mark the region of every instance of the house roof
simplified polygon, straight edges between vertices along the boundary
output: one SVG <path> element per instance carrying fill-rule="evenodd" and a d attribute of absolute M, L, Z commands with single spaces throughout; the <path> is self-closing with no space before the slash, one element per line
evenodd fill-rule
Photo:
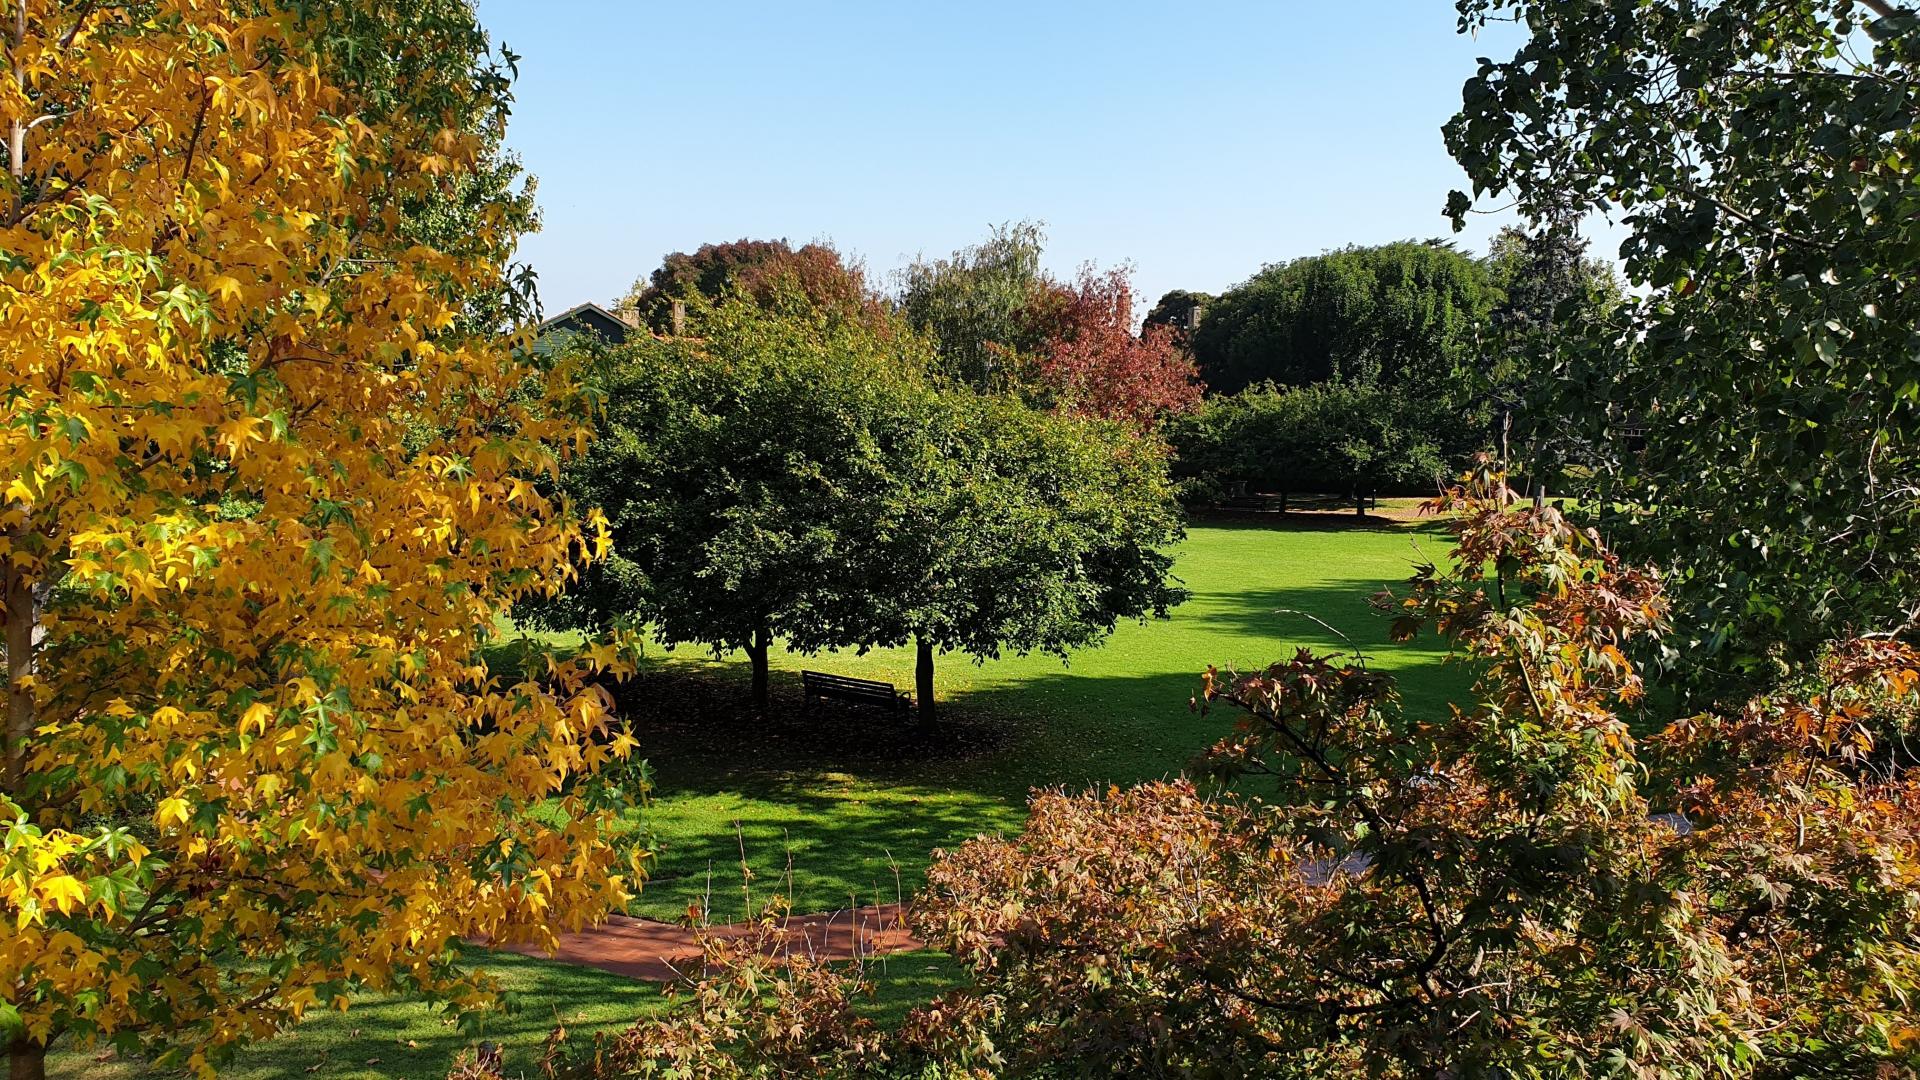
<path fill-rule="evenodd" d="M 536 354 L 545 354 L 560 348 L 569 339 L 580 334 L 591 334 L 610 344 L 623 344 L 635 329 L 617 316 L 596 304 L 589 302 L 577 305 L 541 323 L 536 327 L 534 350 Z"/>

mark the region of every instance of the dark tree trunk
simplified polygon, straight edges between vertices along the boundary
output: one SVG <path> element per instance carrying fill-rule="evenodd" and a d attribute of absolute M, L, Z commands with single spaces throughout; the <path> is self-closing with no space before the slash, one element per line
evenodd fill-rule
<path fill-rule="evenodd" d="M 919 722 L 924 726 L 932 726 L 935 722 L 934 675 L 934 654 L 932 642 L 923 637 L 916 637 L 916 703 Z"/>
<path fill-rule="evenodd" d="M 8 567 L 0 570 L 0 601 L 5 607 L 5 675 L 8 687 L 5 728 L 0 735 L 0 790 L 20 791 L 25 776 L 29 742 L 37 725 L 37 703 L 29 681 L 36 671 L 37 653 L 43 634 L 39 616 L 41 592 L 23 569 Z"/>
<path fill-rule="evenodd" d="M 9 1062 L 8 1080 L 47 1080 L 45 1067 L 46 1045 L 22 1038 L 9 1047 Z"/>
<path fill-rule="evenodd" d="M 1366 496 L 1357 489 L 1354 494 L 1355 510 L 1357 516 L 1364 517 L 1366 513 Z"/>
<path fill-rule="evenodd" d="M 770 702 L 769 655 L 771 640 L 771 633 L 765 626 L 755 630 L 753 640 L 746 648 L 752 667 L 752 702 L 755 708 L 764 711 L 768 709 Z"/>
<path fill-rule="evenodd" d="M 1279 512 L 1285 515 L 1289 510 L 1289 492 L 1285 490 L 1280 491 Z"/>

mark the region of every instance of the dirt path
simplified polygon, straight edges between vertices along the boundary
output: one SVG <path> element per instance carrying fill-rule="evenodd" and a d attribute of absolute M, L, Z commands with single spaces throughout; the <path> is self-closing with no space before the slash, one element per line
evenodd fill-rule
<path fill-rule="evenodd" d="M 641 980 L 667 983 L 698 972 L 701 952 L 693 930 L 678 925 L 616 915 L 599 925 L 579 932 L 560 935 L 558 950 L 551 954 L 533 945 L 502 946 L 506 952 L 598 969 Z M 888 904 L 792 917 L 787 923 L 787 949 L 826 960 L 844 960 L 910 950 L 922 947 L 906 928 L 900 904 Z M 751 933 L 751 924 L 738 923 L 713 927 L 711 932 L 728 938 Z"/>

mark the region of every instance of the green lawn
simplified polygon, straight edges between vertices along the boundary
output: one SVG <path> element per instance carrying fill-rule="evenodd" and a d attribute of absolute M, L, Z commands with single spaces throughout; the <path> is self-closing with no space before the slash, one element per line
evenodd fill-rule
<path fill-rule="evenodd" d="M 773 888 L 791 892 L 796 910 L 816 910 L 912 893 L 931 851 L 983 832 L 1018 828 L 1027 794 L 1035 786 L 1086 787 L 1169 776 L 1229 728 L 1228 715 L 1194 716 L 1187 706 L 1208 663 L 1249 669 L 1281 658 L 1297 645 L 1341 649 L 1339 638 L 1296 611 L 1309 612 L 1349 635 L 1379 667 L 1398 673 L 1410 708 L 1437 709 L 1468 682 L 1433 646 L 1393 646 L 1367 599 L 1382 586 L 1405 579 L 1415 559 L 1444 557 L 1447 537 L 1430 526 L 1333 527 L 1277 529 L 1223 522 L 1195 525 L 1180 553 L 1176 571 L 1194 596 L 1165 622 L 1122 625 L 1106 644 L 1061 661 L 1047 656 L 1009 657 L 977 666 L 962 656 L 943 657 L 937 671 L 944 724 L 932 740 L 875 710 L 827 708 L 800 715 L 797 671 L 806 667 L 912 685 L 911 649 L 813 656 L 775 655 L 774 714 L 762 723 L 741 708 L 747 668 L 737 656 L 715 661 L 696 647 L 660 653 L 622 699 L 658 781 L 646 820 L 658 839 L 656 873 L 632 909 L 636 914 L 669 919 L 702 902 L 720 919 L 736 918 L 745 908 L 740 863 L 744 846 L 755 903 Z"/>
<path fill-rule="evenodd" d="M 490 954 L 485 962 L 517 1002 L 515 1010 L 490 1016 L 478 1035 L 467 1033 L 430 1006 L 399 998 L 363 999 L 346 1012 L 320 1011 L 275 1039 L 245 1049 L 221 1075 L 232 1080 L 385 1080 L 391 1078 L 442 1080 L 456 1056 L 485 1038 L 501 1045 L 508 1076 L 538 1076 L 537 1061 L 546 1037 L 558 1025 L 588 1043 L 596 1032 L 615 1032 L 668 1003 L 657 987 L 606 973 L 509 955 Z M 919 951 L 878 958 L 870 962 L 875 994 L 855 1007 L 882 1025 L 896 1024 L 908 1010 L 956 983 L 956 964 L 939 952 Z M 49 1058 L 48 1075 L 96 1080 L 138 1080 L 154 1071 L 107 1055 L 57 1052 Z"/>
<path fill-rule="evenodd" d="M 545 1038 L 558 1024 L 583 1034 L 623 1028 L 648 1011 L 660 1008 L 666 1000 L 656 987 L 607 973 L 502 954 L 483 954 L 474 949 L 473 959 L 481 960 L 519 1002 L 516 1011 L 488 1016 L 480 1035 L 466 1033 L 431 1006 L 400 998 L 363 998 L 346 1012 L 318 1011 L 275 1039 L 246 1048 L 221 1075 L 234 1080 L 380 1080 L 391 1077 L 443 1079 L 456 1055 L 485 1038 L 501 1044 L 510 1075 L 536 1076 L 535 1064 Z M 48 1075 L 96 1080 L 133 1080 L 153 1073 L 142 1064 L 56 1050 L 49 1060 Z"/>
<path fill-rule="evenodd" d="M 1388 645 L 1385 620 L 1369 609 L 1368 596 L 1407 577 L 1415 560 L 1443 558 L 1448 538 L 1436 528 L 1330 518 L 1283 526 L 1219 521 L 1192 526 L 1175 571 L 1194 595 L 1166 621 L 1123 625 L 1105 645 L 1070 658 L 1010 657 L 976 666 L 963 657 L 944 657 L 937 678 L 944 720 L 933 737 L 872 710 L 824 709 L 800 716 L 797 670 L 809 667 L 912 685 L 911 650 L 881 650 L 866 655 L 776 656 L 774 715 L 762 721 L 743 708 L 747 669 L 738 658 L 711 659 L 696 649 L 655 653 L 621 700 L 656 774 L 656 797 L 643 818 L 658 840 L 656 872 L 632 908 L 636 914 L 674 919 L 691 903 L 706 903 L 717 921 L 738 917 L 746 906 L 739 863 L 744 848 L 754 903 L 776 889 L 790 893 L 799 912 L 910 894 L 924 874 L 929 851 L 986 831 L 1018 829 L 1027 792 L 1038 785 L 1081 788 L 1171 775 L 1231 726 L 1229 715 L 1197 716 L 1186 705 L 1208 663 L 1247 670 L 1284 657 L 1295 647 L 1345 648 L 1336 635 L 1295 611 L 1309 612 L 1348 635 L 1379 668 L 1398 673 L 1409 709 L 1432 711 L 1466 688 L 1467 675 L 1426 642 L 1416 647 Z M 366 1001 L 344 1014 L 317 1014 L 284 1037 L 245 1052 L 229 1075 L 245 1080 L 442 1076 L 455 1053 L 473 1041 L 425 1006 L 402 1001 Z M 581 1032 L 620 1026 L 662 1003 L 657 990 L 619 977 L 502 955 L 489 963 L 523 1002 L 519 1012 L 495 1019 L 488 1035 L 507 1049 L 509 1075 L 528 1074 L 543 1038 L 557 1021 Z M 909 953 L 876 967 L 872 1015 L 886 1022 L 956 981 L 954 964 L 936 953 Z M 143 1072 L 122 1062 L 98 1063 L 70 1054 L 56 1060 L 53 1074 L 129 1080 Z"/>

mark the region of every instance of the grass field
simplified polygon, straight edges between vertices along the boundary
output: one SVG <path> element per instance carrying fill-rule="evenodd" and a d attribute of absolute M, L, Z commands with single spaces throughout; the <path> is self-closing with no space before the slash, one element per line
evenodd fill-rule
<path fill-rule="evenodd" d="M 747 668 L 737 657 L 714 660 L 696 650 L 656 651 L 621 702 L 654 769 L 657 791 L 643 821 L 657 839 L 655 874 L 633 906 L 634 914 L 671 919 L 703 903 L 717 920 L 731 920 L 775 890 L 791 892 L 795 911 L 820 910 L 913 892 L 935 847 L 953 846 L 978 833 L 1019 828 L 1028 791 L 1043 786 L 1082 788 L 1172 775 L 1231 726 L 1229 715 L 1195 716 L 1186 705 L 1208 663 L 1245 670 L 1285 657 L 1295 646 L 1342 650 L 1349 646 L 1304 611 L 1343 633 L 1380 669 L 1398 674 L 1409 711 L 1436 711 L 1470 681 L 1428 642 L 1389 646 L 1385 621 L 1368 607 L 1369 595 L 1405 579 L 1416 560 L 1444 558 L 1448 537 L 1428 525 L 1294 517 L 1287 525 L 1219 520 L 1192 525 L 1175 570 L 1193 596 L 1165 621 L 1122 625 L 1105 645 L 1070 657 L 1009 657 L 977 665 L 960 656 L 942 657 L 937 682 L 944 719 L 933 736 L 874 710 L 820 708 L 801 716 L 797 670 L 806 667 L 912 685 L 912 651 L 775 657 L 775 707 L 764 721 L 745 708 Z M 454 1054 L 474 1040 L 417 1002 L 367 1000 L 344 1014 L 319 1014 L 278 1040 L 247 1050 L 228 1074 L 242 1080 L 443 1076 Z M 501 955 L 488 963 L 522 1002 L 519 1011 L 494 1019 L 486 1036 L 503 1044 L 511 1076 L 530 1071 L 543 1039 L 557 1022 L 583 1033 L 621 1026 L 663 1002 L 658 990 L 620 977 Z M 875 1016 L 886 1021 L 953 982 L 954 967 L 937 953 L 891 957 L 876 973 Z M 136 1066 L 61 1054 L 51 1074 L 118 1080 L 144 1075 Z"/>
<path fill-rule="evenodd" d="M 743 849 L 755 904 L 772 889 L 790 890 L 796 911 L 818 910 L 912 893 L 934 847 L 951 846 L 981 832 L 1017 829 L 1028 792 L 1036 786 L 1100 786 L 1171 775 L 1229 728 L 1230 716 L 1195 716 L 1187 706 L 1208 663 L 1247 670 L 1281 658 L 1301 644 L 1328 651 L 1346 646 L 1303 611 L 1346 633 L 1381 668 L 1398 674 L 1410 709 L 1434 709 L 1468 682 L 1432 645 L 1389 646 L 1385 622 L 1368 605 L 1369 595 L 1406 577 L 1414 560 L 1443 558 L 1448 538 L 1430 526 L 1380 525 L 1368 529 L 1324 520 L 1311 528 L 1213 522 L 1192 527 L 1175 569 L 1193 596 L 1166 621 L 1123 624 L 1106 644 L 1061 661 L 1049 656 L 1009 657 L 976 665 L 963 656 L 943 656 L 936 670 L 944 721 L 932 738 L 873 709 L 820 708 L 801 716 L 797 671 L 804 667 L 912 685 L 911 649 L 812 656 L 775 654 L 773 715 L 761 722 L 738 704 L 746 695 L 745 663 L 684 648 L 654 661 L 622 698 L 656 774 L 656 797 L 645 818 L 658 839 L 656 872 L 632 910 L 637 914 L 668 919 L 702 903 L 719 919 L 739 917 L 746 905 L 740 869 Z"/>

